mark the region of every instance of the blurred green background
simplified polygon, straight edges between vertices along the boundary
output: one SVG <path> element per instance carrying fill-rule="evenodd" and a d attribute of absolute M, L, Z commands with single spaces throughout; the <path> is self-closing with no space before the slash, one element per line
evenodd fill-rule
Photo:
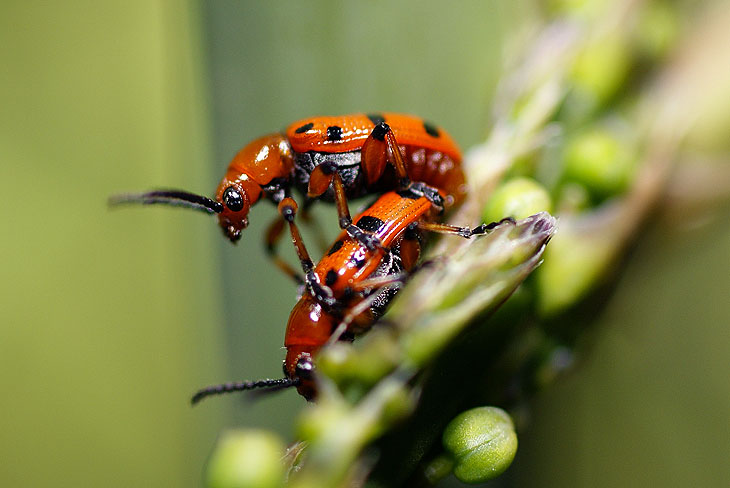
<path fill-rule="evenodd" d="M 280 376 L 284 325 L 296 297 L 294 287 L 265 260 L 260 237 L 275 211 L 265 204 L 254 209 L 251 225 L 236 248 L 222 240 L 212 218 L 167 208 L 107 209 L 106 198 L 115 192 L 174 186 L 210 195 L 230 158 L 248 140 L 308 115 L 387 110 L 417 113 L 444 126 L 465 149 L 481 140 L 488 129 L 489 107 L 508 41 L 535 9 L 531 2 L 494 1 L 458 2 L 289 2 L 59 2 L 7 1 L 0 3 L 0 108 L 0 187 L 3 191 L 1 336 L 0 479 L 1 486 L 199 486 L 205 459 L 222 427 L 241 425 L 274 428 L 290 439 L 292 419 L 304 401 L 291 391 L 249 404 L 232 397 L 189 408 L 188 396 L 200 386 L 228 380 Z M 730 213 L 727 208 L 710 227 L 683 233 L 657 223 L 633 252 L 617 292 L 601 317 L 588 359 L 571 377 L 539 397 L 509 480 L 520 486 L 685 486 L 724 486 L 730 483 L 730 383 L 730 304 Z"/>

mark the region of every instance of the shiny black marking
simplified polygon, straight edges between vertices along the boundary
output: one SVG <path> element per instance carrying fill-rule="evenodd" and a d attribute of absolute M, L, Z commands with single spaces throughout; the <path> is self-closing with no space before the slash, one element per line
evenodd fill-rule
<path fill-rule="evenodd" d="M 371 232 L 375 232 L 379 229 L 384 225 L 384 221 L 376 217 L 366 215 L 362 217 L 357 221 L 356 225 L 362 230 Z"/>
<path fill-rule="evenodd" d="M 311 356 L 307 355 L 299 357 L 297 361 L 295 366 L 296 370 L 296 374 L 299 378 L 306 379 L 310 379 L 313 375 L 314 366 Z"/>
<path fill-rule="evenodd" d="M 344 244 L 344 240 L 337 240 L 332 246 L 329 250 L 327 254 L 329 256 L 335 253 L 340 249 L 341 249 Z"/>
<path fill-rule="evenodd" d="M 415 192 L 412 189 L 408 188 L 407 189 L 401 190 L 397 192 L 398 195 L 404 198 L 415 200 L 419 199 L 422 195 Z"/>
<path fill-rule="evenodd" d="M 435 138 L 437 138 L 441 135 L 437 127 L 425 121 L 423 123 L 424 130 L 425 128 L 426 133 Z"/>
<path fill-rule="evenodd" d="M 338 126 L 329 126 L 327 129 L 327 139 L 330 141 L 337 141 L 342 139 L 342 128 Z"/>
<path fill-rule="evenodd" d="M 296 213 L 295 209 L 291 206 L 287 205 L 282 208 L 281 213 L 282 217 L 288 222 L 293 222 L 295 217 Z"/>
<path fill-rule="evenodd" d="M 325 284 L 330 287 L 335 284 L 338 278 L 338 274 L 334 269 L 330 269 L 326 274 L 325 280 Z"/>
<path fill-rule="evenodd" d="M 436 189 L 424 183 L 420 182 L 415 182 L 409 188 L 416 193 L 419 193 L 430 201 L 434 206 L 443 210 L 444 202 L 443 198 Z"/>
<path fill-rule="evenodd" d="M 228 187 L 223 194 L 223 200 L 225 204 L 231 211 L 236 212 L 242 210 L 244 205 L 243 198 L 241 194 L 236 188 L 232 187 Z"/>
<path fill-rule="evenodd" d="M 311 122 L 297 128 L 294 133 L 300 134 L 308 131 L 313 128 L 314 124 Z"/>
<path fill-rule="evenodd" d="M 372 137 L 379 141 L 384 141 L 386 134 L 390 131 L 390 127 L 385 122 L 381 122 L 375 126 L 372 132 Z"/>
<path fill-rule="evenodd" d="M 349 286 L 346 286 L 342 291 L 342 303 L 346 303 L 350 300 L 352 299 L 355 294 L 354 290 Z M 333 324 L 335 329 L 336 329 L 336 325 L 340 325 L 338 324 Z"/>
<path fill-rule="evenodd" d="M 418 226 L 418 222 L 413 222 L 407 226 L 404 232 L 403 239 L 409 241 L 418 241 L 419 239 Z"/>
<path fill-rule="evenodd" d="M 367 114 L 368 119 L 376 126 L 381 123 L 385 122 L 385 117 L 381 114 Z"/>
<path fill-rule="evenodd" d="M 366 263 L 366 258 L 362 257 L 361 258 L 353 257 L 352 259 L 351 257 L 351 262 L 357 269 L 361 269 Z"/>
<path fill-rule="evenodd" d="M 354 333 L 348 331 L 344 331 L 340 336 L 338 340 L 342 342 L 353 342 L 355 338 L 355 337 Z M 337 329 L 338 324 L 336 324 L 336 325 L 333 329 L 332 333 L 334 333 Z"/>
<path fill-rule="evenodd" d="M 337 163 L 333 161 L 328 160 L 319 165 L 321 169 L 323 174 L 328 176 L 336 172 L 337 168 Z"/>

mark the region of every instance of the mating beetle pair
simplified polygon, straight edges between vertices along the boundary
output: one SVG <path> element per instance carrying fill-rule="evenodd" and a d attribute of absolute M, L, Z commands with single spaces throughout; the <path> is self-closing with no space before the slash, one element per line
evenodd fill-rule
<path fill-rule="evenodd" d="M 115 196 L 111 203 L 158 203 L 190 207 L 218 215 L 219 224 L 227 238 L 236 243 L 247 224 L 249 211 L 256 202 L 265 198 L 278 205 L 281 217 L 272 224 L 266 238 L 267 249 L 277 265 L 299 283 L 304 283 L 304 292 L 290 315 L 285 338 L 286 354 L 284 379 L 224 384 L 203 389 L 192 398 L 194 403 L 209 395 L 264 387 L 277 388 L 293 386 L 308 400 L 316 395 L 312 358 L 324 344 L 367 329 L 383 312 L 401 284 L 418 263 L 422 231 L 450 233 L 466 237 L 485 233 L 491 226 L 482 225 L 473 229 L 437 223 L 444 210 L 462 200 L 466 191 L 460 152 L 448 133 L 416 117 L 401 114 L 385 113 L 368 115 L 359 114 L 334 117 L 316 117 L 292 123 L 283 134 L 271 134 L 252 141 L 235 156 L 217 190 L 215 199 L 183 191 L 170 190 Z M 317 265 L 311 260 L 295 223 L 297 206 L 290 195 L 293 187 L 306 194 L 305 209 L 315 200 L 335 201 L 342 233 Z M 303 270 L 302 276 L 277 256 L 275 249 L 287 223 Z M 354 220 L 350 216 L 347 199 L 391 189 Z"/>

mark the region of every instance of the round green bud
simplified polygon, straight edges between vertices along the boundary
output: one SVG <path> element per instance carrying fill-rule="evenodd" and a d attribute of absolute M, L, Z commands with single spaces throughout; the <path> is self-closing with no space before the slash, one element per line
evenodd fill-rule
<path fill-rule="evenodd" d="M 480 483 L 496 477 L 505 471 L 511 463 L 516 453 L 518 443 L 512 420 L 506 412 L 496 407 L 479 407 L 464 412 L 453 419 L 447 426 L 443 434 L 443 445 L 445 449 L 454 459 L 454 475 L 461 481 L 467 483 Z"/>
<path fill-rule="evenodd" d="M 646 57 L 653 60 L 665 57 L 675 45 L 680 31 L 677 7 L 666 1 L 652 1 L 644 3 L 639 19 L 639 25 L 637 29 L 637 43 L 639 48 Z"/>
<path fill-rule="evenodd" d="M 594 17 L 604 10 L 608 0 L 547 0 L 545 3 L 548 13 L 555 15 L 585 18 L 589 18 Z"/>
<path fill-rule="evenodd" d="M 284 479 L 284 467 L 281 460 L 285 452 L 284 443 L 275 435 L 266 431 L 252 430 L 237 430 L 225 432 L 221 437 L 212 455 L 207 464 L 206 473 L 206 485 L 211 488 L 272 488 L 282 486 Z"/>
<path fill-rule="evenodd" d="M 453 471 L 454 463 L 450 456 L 441 455 L 430 461 L 424 469 L 424 477 L 433 485 L 434 485 L 447 476 Z"/>
<path fill-rule="evenodd" d="M 341 397 L 332 395 L 323 396 L 321 391 L 316 404 L 312 403 L 306 405 L 301 414 L 297 423 L 296 432 L 298 438 L 306 442 L 326 436 L 335 426 L 343 425 L 347 420 L 349 410 L 347 405 Z"/>
<path fill-rule="evenodd" d="M 574 226 L 564 225 L 554 237 L 545 251 L 542 265 L 535 270 L 534 277 L 538 312 L 543 317 L 551 317 L 572 306 L 594 289 L 601 281 L 614 259 L 613 241 L 597 233 L 588 235 L 576 232 Z"/>
<path fill-rule="evenodd" d="M 632 62 L 631 49 L 626 40 L 618 35 L 612 36 L 602 36 L 589 43 L 576 58 L 572 68 L 570 81 L 579 93 L 581 98 L 587 98 L 593 100 L 592 105 L 596 108 L 601 106 L 611 98 L 619 89 L 627 77 Z"/>
<path fill-rule="evenodd" d="M 492 194 L 483 211 L 482 215 L 484 223 L 495 222 L 507 217 L 511 217 L 517 220 L 522 219 L 542 211 L 550 212 L 552 208 L 551 199 L 546 189 L 533 179 L 522 177 L 518 177 L 509 180 L 501 184 Z"/>
<path fill-rule="evenodd" d="M 577 214 L 591 207 L 591 196 L 586 187 L 578 183 L 572 182 L 566 182 L 561 185 L 558 193 L 556 207 L 556 213 L 563 215 L 568 214 Z"/>
<path fill-rule="evenodd" d="M 597 128 L 576 135 L 567 141 L 564 152 L 564 181 L 579 183 L 584 186 L 594 198 L 601 200 L 622 193 L 629 185 L 633 177 L 636 164 L 631 145 L 627 142 L 621 140 L 607 130 Z"/>
<path fill-rule="evenodd" d="M 325 375 L 336 382 L 341 381 L 344 376 L 344 371 L 350 369 L 351 365 L 356 359 L 354 350 L 348 344 L 342 343 L 336 343 L 322 350 L 317 359 L 317 367 L 318 373 Z"/>

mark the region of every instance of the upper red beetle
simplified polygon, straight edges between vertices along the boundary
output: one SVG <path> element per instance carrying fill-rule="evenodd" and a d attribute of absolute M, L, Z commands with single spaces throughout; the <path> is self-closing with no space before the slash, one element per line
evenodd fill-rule
<path fill-rule="evenodd" d="M 447 132 L 414 116 L 392 113 L 313 117 L 292 123 L 283 134 L 271 134 L 252 141 L 234 157 L 216 191 L 215 200 L 200 195 L 178 190 L 165 190 L 115 196 L 109 201 L 113 204 L 126 203 L 158 203 L 190 207 L 217 214 L 224 233 L 233 243 L 240 239 L 242 230 L 248 225 L 248 214 L 252 205 L 264 197 L 278 204 L 296 187 L 310 198 L 334 199 L 333 179 L 335 173 L 340 176 L 345 196 L 352 198 L 375 192 L 407 187 L 411 181 L 422 182 L 439 190 L 445 197 L 444 205 L 448 207 L 462 199 L 466 190 L 459 149 Z M 386 170 L 389 161 L 395 170 Z"/>

